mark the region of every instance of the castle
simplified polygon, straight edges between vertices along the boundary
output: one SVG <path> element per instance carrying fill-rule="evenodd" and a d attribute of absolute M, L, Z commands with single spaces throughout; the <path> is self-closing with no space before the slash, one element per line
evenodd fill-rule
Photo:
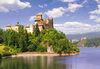
<path fill-rule="evenodd" d="M 26 26 L 24 29 L 26 29 L 29 34 L 30 31 L 30 33 L 34 32 L 36 25 L 37 24 L 40 31 L 44 29 L 54 28 L 53 27 L 53 18 L 48 18 L 44 20 L 43 21 L 42 14 L 37 14 L 36 17 L 35 24 L 27 25 Z M 8 24 L 6 27 L 7 31 L 9 29 L 12 29 L 16 31 L 17 33 L 18 31 L 18 29 L 20 25 L 18 21 L 17 24 L 14 26 L 12 26 Z"/>

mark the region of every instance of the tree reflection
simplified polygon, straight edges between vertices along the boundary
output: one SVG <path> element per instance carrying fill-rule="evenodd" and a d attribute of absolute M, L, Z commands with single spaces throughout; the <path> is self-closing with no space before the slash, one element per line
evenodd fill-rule
<path fill-rule="evenodd" d="M 66 69 L 66 65 L 62 64 L 56 63 L 57 61 L 57 57 L 47 56 L 48 57 L 44 56 L 39 57 L 41 56 L 30 56 L 28 57 L 21 57 L 11 58 L 3 59 L 1 63 L 0 64 L 0 69 Z"/>

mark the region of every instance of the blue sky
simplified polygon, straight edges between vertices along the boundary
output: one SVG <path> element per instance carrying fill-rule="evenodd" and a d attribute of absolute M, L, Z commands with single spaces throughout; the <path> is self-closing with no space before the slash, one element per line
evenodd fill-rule
<path fill-rule="evenodd" d="M 9 24 L 13 26 L 19 21 L 20 23 L 21 24 L 25 26 L 26 25 L 34 24 L 35 15 L 39 13 L 43 14 L 44 18 L 45 19 L 49 17 L 52 18 L 54 18 L 54 28 L 60 31 L 62 31 L 66 34 L 76 34 L 92 32 L 96 32 L 100 31 L 100 0 L 3 0 L 1 1 L 0 2 L 0 27 L 3 28 L 7 26 L 7 24 Z"/>

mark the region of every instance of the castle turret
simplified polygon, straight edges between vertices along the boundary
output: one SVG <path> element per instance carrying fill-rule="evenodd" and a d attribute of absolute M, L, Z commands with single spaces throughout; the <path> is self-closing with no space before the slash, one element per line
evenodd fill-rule
<path fill-rule="evenodd" d="M 9 29 L 11 29 L 11 25 L 9 23 L 6 27 L 7 31 Z"/>
<path fill-rule="evenodd" d="M 37 14 L 36 16 L 36 20 L 42 20 L 42 14 Z"/>
<path fill-rule="evenodd" d="M 18 21 L 17 24 L 14 26 L 20 26 L 20 25 Z"/>
<path fill-rule="evenodd" d="M 17 32 L 18 32 L 18 29 L 20 25 L 18 21 L 17 24 L 11 28 L 14 30 Z"/>

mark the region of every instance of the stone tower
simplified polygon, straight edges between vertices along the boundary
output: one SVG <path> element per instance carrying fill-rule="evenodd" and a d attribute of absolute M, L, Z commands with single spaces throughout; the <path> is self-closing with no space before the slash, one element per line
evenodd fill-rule
<path fill-rule="evenodd" d="M 48 29 L 53 28 L 53 18 L 48 18 L 44 20 L 43 21 L 42 14 L 37 14 L 36 17 L 35 24 L 39 24 L 38 25 L 40 31 L 44 29 Z"/>
<path fill-rule="evenodd" d="M 42 14 L 37 14 L 36 17 L 37 20 L 42 20 Z"/>

